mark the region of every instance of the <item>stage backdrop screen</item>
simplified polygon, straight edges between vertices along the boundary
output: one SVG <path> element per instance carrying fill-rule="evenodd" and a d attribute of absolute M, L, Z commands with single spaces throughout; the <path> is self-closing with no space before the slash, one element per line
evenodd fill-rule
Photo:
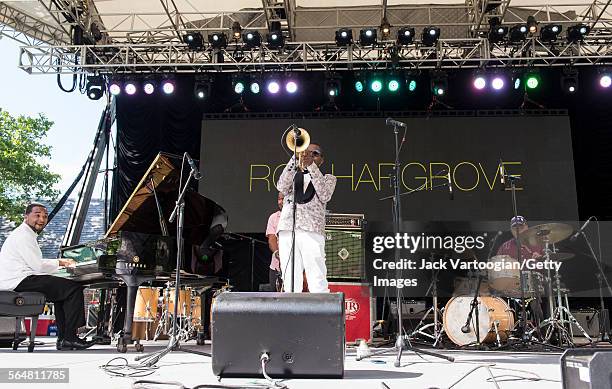
<path fill-rule="evenodd" d="M 424 221 L 477 220 L 509 220 L 513 213 L 511 192 L 502 188 L 498 166 L 502 160 L 506 173 L 517 176 L 517 203 L 519 213 L 532 220 L 577 220 L 578 214 L 571 137 L 568 116 L 508 116 L 504 117 L 466 117 L 394 118 L 407 123 L 407 130 L 400 129 L 398 139 L 406 138 L 400 152 L 402 204 L 403 219 Z M 229 214 L 230 230 L 236 232 L 264 232 L 269 214 L 275 211 L 277 193 L 275 184 L 290 156 L 283 150 L 283 132 L 293 124 L 308 130 L 313 142 L 322 146 L 326 159 L 320 170 L 337 176 L 337 187 L 327 210 L 339 213 L 363 213 L 369 221 L 391 221 L 392 201 L 380 199 L 393 194 L 390 177 L 392 173 L 395 144 L 393 128 L 385 125 L 385 118 L 347 118 L 317 119 L 271 119 L 203 120 L 200 165 L 203 177 L 199 184 L 199 191 L 222 205 Z M 455 197 L 451 201 L 446 183 L 449 169 Z M 419 187 L 425 190 L 407 194 Z"/>

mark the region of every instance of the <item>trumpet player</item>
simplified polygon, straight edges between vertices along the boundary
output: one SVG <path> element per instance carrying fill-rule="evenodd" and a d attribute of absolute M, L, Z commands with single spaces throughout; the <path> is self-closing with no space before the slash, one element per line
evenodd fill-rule
<path fill-rule="evenodd" d="M 286 292 L 301 292 L 304 272 L 308 281 L 309 291 L 313 293 L 329 292 L 326 276 L 325 253 L 325 239 L 324 235 L 326 204 L 331 200 L 336 184 L 336 177 L 330 174 L 322 174 L 320 167 L 324 161 L 323 150 L 319 144 L 309 143 L 306 149 L 300 152 L 299 160 L 297 164 L 294 155 L 289 161 L 282 173 L 277 184 L 278 189 L 284 196 L 284 201 L 278 226 L 279 248 L 280 262 L 284 288 Z M 295 268 L 291 267 L 292 233 L 295 226 Z M 294 194 L 295 187 L 295 225 L 293 222 Z M 293 287 L 292 281 L 295 281 L 296 288 Z M 292 277 L 295 270 L 295 279 Z"/>

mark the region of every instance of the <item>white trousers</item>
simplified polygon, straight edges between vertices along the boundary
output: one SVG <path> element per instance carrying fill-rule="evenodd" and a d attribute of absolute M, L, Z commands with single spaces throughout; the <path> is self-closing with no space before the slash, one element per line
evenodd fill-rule
<path fill-rule="evenodd" d="M 296 229 L 295 234 L 295 268 L 296 272 L 295 277 L 295 292 L 301 292 L 303 283 L 303 274 L 305 270 L 309 291 L 313 293 L 329 293 L 326 275 L 325 254 L 325 237 L 317 233 Z M 292 245 L 292 232 L 283 230 L 279 232 L 279 252 L 284 291 L 289 292 L 293 291 L 292 284 L 291 247 Z"/>

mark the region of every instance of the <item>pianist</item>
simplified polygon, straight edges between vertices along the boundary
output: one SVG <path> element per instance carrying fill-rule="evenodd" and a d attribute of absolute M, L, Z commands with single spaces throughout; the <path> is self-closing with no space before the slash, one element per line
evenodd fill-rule
<path fill-rule="evenodd" d="M 85 325 L 83 287 L 77 283 L 71 280 L 50 275 L 58 270 L 60 266 L 68 267 L 74 265 L 74 261 L 67 259 L 43 259 L 41 251 L 38 245 L 37 238 L 47 224 L 48 214 L 44 204 L 33 203 L 27 206 L 23 223 L 9 234 L 0 250 L 0 290 L 14 290 L 18 292 L 39 292 L 45 294 L 47 301 L 54 302 L 58 337 L 57 350 L 72 349 L 80 350 L 90 347 L 93 343 L 87 342 L 77 336 L 78 328 Z"/>

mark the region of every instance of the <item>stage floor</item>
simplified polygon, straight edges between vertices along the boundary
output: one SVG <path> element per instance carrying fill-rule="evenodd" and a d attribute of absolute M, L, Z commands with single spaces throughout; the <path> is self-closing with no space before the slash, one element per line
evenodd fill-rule
<path fill-rule="evenodd" d="M 329 380 L 293 379 L 283 381 L 289 389 L 333 388 L 338 389 L 365 389 L 384 388 L 383 382 L 390 388 L 447 388 L 477 366 L 489 365 L 501 388 L 561 388 L 560 353 L 541 353 L 458 351 L 441 351 L 456 358 L 454 363 L 428 356 L 420 357 L 410 352 L 405 352 L 399 368 L 394 367 L 395 354 L 356 361 L 356 348 L 349 347 L 346 354 L 344 379 Z M 113 346 L 96 346 L 84 351 L 55 351 L 55 338 L 41 337 L 36 340 L 46 343 L 36 346 L 34 353 L 27 353 L 23 346 L 18 350 L 0 349 L 0 368 L 69 368 L 69 384 L 1 384 L 1 388 L 60 388 L 103 389 L 130 388 L 133 382 L 140 378 L 113 377 L 100 367 L 110 362 L 115 365 L 126 364 L 125 360 L 117 359 L 111 362 L 112 358 L 123 357 L 130 364 L 135 364 L 134 357 L 138 354 L 131 347 L 127 354 L 118 354 Z M 202 384 L 219 384 L 212 372 L 210 358 L 181 352 L 173 352 L 161 360 L 151 375 L 139 379 L 181 382 L 187 389 Z M 486 369 L 480 368 L 453 388 L 495 388 Z M 266 384 L 263 379 L 223 379 L 220 384 L 232 386 Z M 146 352 L 163 349 L 165 342 L 144 342 Z M 198 346 L 192 341 L 184 345 L 199 351 L 210 352 L 210 345 Z M 149 386 L 153 388 L 171 388 L 171 386 Z M 121 374 L 135 371 L 122 369 Z"/>

